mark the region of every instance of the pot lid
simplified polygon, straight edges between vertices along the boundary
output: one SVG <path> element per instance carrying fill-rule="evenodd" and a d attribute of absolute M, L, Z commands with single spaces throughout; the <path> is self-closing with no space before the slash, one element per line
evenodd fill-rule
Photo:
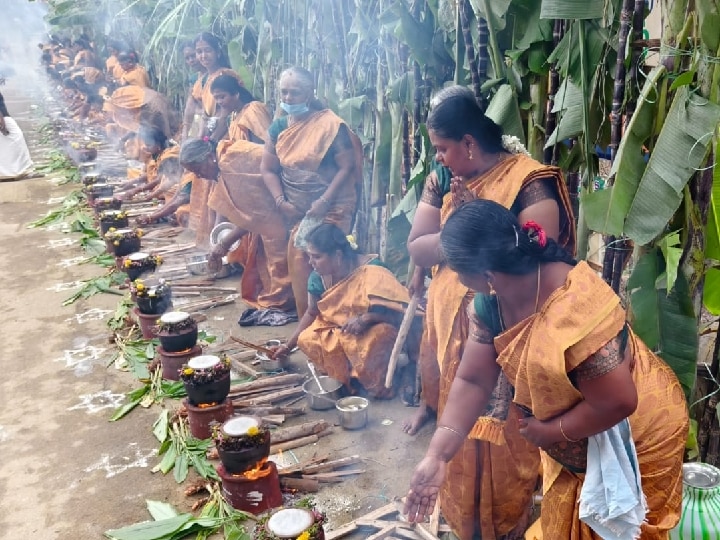
<path fill-rule="evenodd" d="M 123 211 L 121 210 L 109 209 L 110 210 L 105 210 L 99 215 L 102 217 L 115 217 L 123 213 Z"/>
<path fill-rule="evenodd" d="M 221 360 L 218 356 L 210 355 L 201 355 L 193 358 L 189 360 L 188 365 L 190 368 L 197 369 L 207 369 L 219 364 Z"/>
<path fill-rule="evenodd" d="M 172 324 L 176 324 L 183 321 L 188 319 L 190 317 L 189 313 L 178 311 L 169 312 L 164 314 L 159 318 L 162 323 Z"/>
<path fill-rule="evenodd" d="M 134 261 L 139 261 L 145 259 L 149 256 L 149 254 L 144 252 L 135 252 L 128 255 L 128 259 Z"/>
<path fill-rule="evenodd" d="M 713 488 L 720 486 L 720 470 L 708 464 L 702 463 L 685 463 L 683 466 L 683 482 L 692 487 L 704 489 Z"/>
<path fill-rule="evenodd" d="M 222 427 L 224 433 L 229 436 L 240 436 L 245 435 L 250 427 L 259 427 L 260 423 L 257 418 L 249 416 L 237 416 L 225 422 Z"/>
<path fill-rule="evenodd" d="M 314 517 L 311 511 L 307 509 L 297 508 L 290 508 L 277 511 L 270 518 L 267 523 L 267 528 L 271 533 L 280 538 L 296 538 L 314 524 Z"/>

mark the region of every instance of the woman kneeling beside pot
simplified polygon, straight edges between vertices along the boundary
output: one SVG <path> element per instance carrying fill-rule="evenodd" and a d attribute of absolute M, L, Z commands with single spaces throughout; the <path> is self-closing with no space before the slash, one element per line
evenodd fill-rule
<path fill-rule="evenodd" d="M 274 349 L 276 359 L 286 356 L 296 345 L 327 374 L 352 389 L 353 380 L 357 380 L 370 396 L 377 398 L 392 398 L 395 392 L 394 388 L 384 388 L 389 358 L 405 308 L 410 300 L 408 292 L 388 269 L 383 267 L 376 256 L 358 253 L 340 228 L 332 224 L 322 224 L 308 234 L 306 252 L 313 269 L 308 280 L 308 308 L 301 320 L 295 333 L 286 344 Z M 411 357 L 415 357 L 419 342 L 419 323 L 416 332 L 411 332 L 407 345 Z"/>

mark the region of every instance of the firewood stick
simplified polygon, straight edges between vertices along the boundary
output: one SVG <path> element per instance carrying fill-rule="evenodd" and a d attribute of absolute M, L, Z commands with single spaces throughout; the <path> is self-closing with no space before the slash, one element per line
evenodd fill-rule
<path fill-rule="evenodd" d="M 394 523 L 387 526 L 376 533 L 367 537 L 366 540 L 383 540 L 391 536 L 395 533 L 397 527 Z"/>
<path fill-rule="evenodd" d="M 327 460 L 331 455 L 320 455 L 322 456 L 315 457 L 300 463 L 295 464 L 284 467 L 278 470 L 280 476 L 298 473 L 302 472 L 304 468 Z"/>
<path fill-rule="evenodd" d="M 430 517 L 430 521 L 428 525 L 427 524 L 428 531 L 432 534 L 436 536 L 438 535 L 439 522 L 440 516 L 440 510 L 439 503 L 436 501 L 434 509 Z"/>
<path fill-rule="evenodd" d="M 269 406 L 267 407 L 249 407 L 241 408 L 237 411 L 247 415 L 263 416 L 270 415 L 283 415 L 289 417 L 296 417 L 305 414 L 305 410 L 301 408 L 285 407 L 275 407 Z"/>
<path fill-rule="evenodd" d="M 261 418 L 263 422 L 274 425 L 281 425 L 285 420 L 285 416 L 283 415 L 270 415 L 268 416 L 262 416 Z"/>
<path fill-rule="evenodd" d="M 285 451 L 316 443 L 318 442 L 321 435 L 317 434 L 303 437 L 274 445 L 271 445 L 270 452 L 271 454 L 275 454 L 279 451 Z"/>
<path fill-rule="evenodd" d="M 271 444 L 275 445 L 281 443 L 291 440 L 319 433 L 330 427 L 330 424 L 324 420 L 319 420 L 317 421 L 306 422 L 302 424 L 276 430 L 271 433 Z"/>
<path fill-rule="evenodd" d="M 425 524 L 420 523 L 416 523 L 416 527 L 413 530 L 420 535 L 423 540 L 439 540 L 437 536 L 433 534 L 427 529 Z"/>
<path fill-rule="evenodd" d="M 306 479 L 286 477 L 282 477 L 280 480 L 281 487 L 288 489 L 292 489 L 308 493 L 315 493 L 319 491 L 319 482 L 311 479 Z"/>
<path fill-rule="evenodd" d="M 329 471 L 350 465 L 353 465 L 361 462 L 362 458 L 358 455 L 354 455 L 329 461 L 317 465 L 309 466 L 303 470 L 303 473 L 310 474 Z"/>
<path fill-rule="evenodd" d="M 239 361 L 231 358 L 231 365 L 235 370 L 243 372 L 255 378 L 259 377 L 260 373 L 251 367 L 246 365 Z"/>
<path fill-rule="evenodd" d="M 415 317 L 419 301 L 419 297 L 414 294 L 406 310 L 399 328 L 397 336 L 390 357 L 385 382 L 385 388 L 392 388 L 393 378 L 397 363 L 398 357 L 405 343 L 413 321 Z"/>
<path fill-rule="evenodd" d="M 335 483 L 342 483 L 344 480 L 341 478 L 332 477 L 324 478 L 319 478 L 314 475 L 301 475 L 300 478 L 307 479 L 315 480 L 322 484 Z"/>
<path fill-rule="evenodd" d="M 234 407 L 241 406 L 250 406 L 271 404 L 271 403 L 280 401 L 298 395 L 304 394 L 303 388 L 299 387 L 291 388 L 274 392 L 265 396 L 251 399 L 237 400 L 232 401 Z"/>
<path fill-rule="evenodd" d="M 328 479 L 340 478 L 346 476 L 350 476 L 364 473 L 367 470 L 363 469 L 350 469 L 346 470 L 323 473 L 313 474 L 303 474 L 302 477 L 307 478 L 313 478 L 321 481 Z"/>
<path fill-rule="evenodd" d="M 326 540 L 336 540 L 354 532 L 358 527 L 357 520 L 353 520 L 345 525 L 326 534 Z M 377 509 L 359 518 L 366 520 L 379 519 L 390 514 L 395 513 L 398 511 L 395 503 L 393 502 Z"/>
<path fill-rule="evenodd" d="M 233 395 L 240 394 L 247 391 L 253 391 L 259 389 L 284 386 L 296 385 L 304 381 L 305 377 L 300 374 L 287 374 L 268 377 L 259 380 L 241 383 L 231 387 L 229 395 Z"/>

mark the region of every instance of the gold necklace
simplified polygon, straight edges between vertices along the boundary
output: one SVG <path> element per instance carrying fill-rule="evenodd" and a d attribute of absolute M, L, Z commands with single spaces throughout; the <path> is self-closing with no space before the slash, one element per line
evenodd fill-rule
<path fill-rule="evenodd" d="M 536 295 L 535 303 L 533 313 L 534 315 L 537 311 L 539 306 L 540 290 L 541 268 L 539 263 L 538 265 L 537 272 Z M 501 331 L 503 332 L 506 330 L 502 313 L 500 299 L 498 296 L 496 296 L 498 313 Z"/>

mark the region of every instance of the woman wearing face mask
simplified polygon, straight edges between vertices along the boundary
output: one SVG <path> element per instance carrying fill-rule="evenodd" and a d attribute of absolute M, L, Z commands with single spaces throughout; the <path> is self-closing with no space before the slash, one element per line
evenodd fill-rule
<path fill-rule="evenodd" d="M 468 321 L 466 309 L 472 298 L 472 293 L 445 263 L 440 246 L 440 233 L 447 218 L 465 202 L 478 198 L 493 200 L 507 207 L 524 222 L 532 220 L 542 225 L 548 235 L 570 251 L 574 251 L 574 222 L 567 192 L 560 171 L 532 160 L 521 146 L 513 149 L 498 126 L 483 114 L 471 90 L 456 85 L 440 91 L 435 99 L 427 121 L 430 139 L 436 150 L 437 167 L 428 177 L 413 222 L 408 241 L 408 251 L 419 269 L 415 277 L 424 278 L 424 269 L 433 268 L 420 360 L 423 405 L 442 414 L 468 335 Z M 464 441 L 461 451 L 448 463 L 448 477 L 440 492 L 440 505 L 444 516 L 460 540 L 469 540 L 479 533 L 483 539 L 520 538 L 529 513 L 532 493 L 536 484 L 539 456 L 536 449 L 520 436 L 513 421 L 509 421 L 503 435 L 507 444 L 499 445 L 488 442 L 496 432 L 480 422 Z M 403 427 L 411 434 L 417 430 L 423 419 L 418 417 Z M 418 294 L 421 279 L 415 279 L 411 288 Z"/>
<path fill-rule="evenodd" d="M 295 245 L 298 224 L 303 218 L 335 224 L 346 234 L 350 232 L 355 213 L 362 176 L 362 150 L 359 139 L 340 118 L 314 98 L 314 82 L 312 74 L 303 68 L 291 67 L 281 74 L 278 86 L 281 100 L 280 106 L 286 114 L 273 122 L 269 129 L 269 139 L 266 143 L 262 163 L 262 172 L 265 183 L 287 225 L 291 232 L 288 248 L 288 263 L 298 314 L 302 315 L 307 307 L 307 281 L 311 268 L 304 252 Z"/>

